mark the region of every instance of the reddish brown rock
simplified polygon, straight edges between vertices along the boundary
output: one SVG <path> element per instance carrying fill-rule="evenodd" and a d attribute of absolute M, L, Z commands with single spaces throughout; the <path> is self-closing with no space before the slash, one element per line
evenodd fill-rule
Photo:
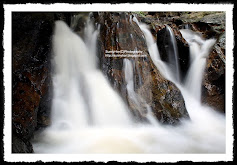
<path fill-rule="evenodd" d="M 190 27 L 195 31 L 199 33 L 204 39 L 214 38 L 217 40 L 215 46 L 214 44 L 213 49 L 210 53 L 207 59 L 207 63 L 204 74 L 204 77 L 202 89 L 202 101 L 203 103 L 212 107 L 216 110 L 220 112 L 225 112 L 225 23 L 219 17 L 224 14 L 218 13 L 215 15 L 218 17 L 214 22 L 215 14 L 211 14 L 210 16 L 207 15 L 205 19 L 200 22 L 193 22 Z M 211 19 L 212 20 L 207 19 L 210 17 Z"/>
<path fill-rule="evenodd" d="M 207 64 L 205 72 L 204 77 L 202 92 L 202 101 L 203 103 L 213 107 L 214 109 L 219 111 L 221 112 L 225 112 L 225 62 L 222 58 L 221 60 L 219 53 L 215 50 L 219 48 L 214 48 L 212 52 L 210 54 L 207 60 Z"/>
<path fill-rule="evenodd" d="M 136 23 L 131 20 L 129 13 L 94 13 L 95 21 L 100 24 L 100 33 L 98 42 L 100 65 L 101 68 L 110 81 L 112 86 L 119 91 L 128 103 L 132 113 L 140 120 L 144 120 L 144 114 L 142 114 L 140 109 L 145 112 L 145 104 L 141 103 L 141 107 L 137 107 L 127 96 L 126 88 L 126 84 L 122 78 L 124 76 L 123 69 L 123 58 L 119 57 L 115 58 L 105 57 L 105 50 L 133 50 L 143 51 L 141 52 L 148 57 L 129 58 L 134 65 L 134 84 L 135 92 L 139 94 L 152 109 L 155 116 L 163 123 L 169 123 L 171 124 L 178 123 L 179 119 L 183 117 L 188 117 L 188 113 L 185 107 L 184 101 L 181 93 L 173 83 L 165 79 L 159 72 L 154 65 L 149 55 L 147 48 L 145 39 L 142 32 Z"/>
<path fill-rule="evenodd" d="M 45 97 L 51 84 L 50 67 L 50 52 L 51 38 L 54 19 L 54 13 L 21 13 L 15 12 L 13 16 L 12 32 L 13 36 L 13 55 L 12 68 L 13 88 L 12 103 L 12 127 L 13 135 L 12 152 L 16 153 L 23 152 L 34 152 L 30 140 L 39 122 L 38 117 L 41 116 L 42 108 L 39 112 L 40 106 L 38 105 L 43 104 L 41 98 Z M 49 111 L 49 109 L 45 110 L 43 111 Z"/>

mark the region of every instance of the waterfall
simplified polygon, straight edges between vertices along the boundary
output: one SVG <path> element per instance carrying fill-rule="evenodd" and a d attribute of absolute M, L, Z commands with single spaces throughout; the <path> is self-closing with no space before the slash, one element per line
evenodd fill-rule
<path fill-rule="evenodd" d="M 209 54 L 210 50 L 215 43 L 217 41 L 214 39 L 210 39 L 206 40 L 206 41 L 199 36 L 195 33 L 190 30 L 186 29 L 179 30 L 182 34 L 184 38 L 188 43 L 190 47 L 191 62 L 191 66 L 188 72 L 187 77 L 185 82 L 185 86 L 187 89 L 192 95 L 194 97 L 199 101 L 201 100 L 201 88 L 203 75 L 206 64 L 206 59 Z"/>
<path fill-rule="evenodd" d="M 135 16 L 133 19 L 138 25 L 144 34 L 146 39 L 147 44 L 149 53 L 153 62 L 157 68 L 165 78 L 175 83 L 178 88 L 180 89 L 185 101 L 185 104 L 190 116 L 192 121 L 189 125 L 185 125 L 186 129 L 190 131 L 192 135 L 196 136 L 198 134 L 205 134 L 208 132 L 209 136 L 217 138 L 213 142 L 217 145 L 222 142 L 223 146 L 223 150 L 224 152 L 225 136 L 225 117 L 220 114 L 216 112 L 210 107 L 201 104 L 201 99 L 200 101 L 201 93 L 201 88 L 204 71 L 206 64 L 206 60 L 212 47 L 216 41 L 215 39 L 211 39 L 205 40 L 195 33 L 188 29 L 184 29 L 180 30 L 180 31 L 190 46 L 191 62 L 190 60 L 191 66 L 186 77 L 186 80 L 184 84 L 180 84 L 180 83 L 169 68 L 169 64 L 166 63 L 161 60 L 157 45 L 154 40 L 151 33 L 146 25 L 138 22 Z M 201 141 L 207 137 L 201 135 Z M 172 41 L 172 44 L 176 44 L 176 42 Z M 170 40 L 174 40 L 173 36 Z M 176 59 L 175 59 L 177 64 L 177 57 Z M 208 138 L 207 140 L 212 140 Z"/>
<path fill-rule="evenodd" d="M 92 153 L 151 153 L 155 154 L 160 153 L 225 153 L 225 118 L 220 114 L 216 113 L 209 107 L 203 106 L 195 99 L 191 99 L 190 94 L 185 86 L 180 85 L 176 80 L 166 64 L 160 58 L 157 46 L 147 26 L 140 24 L 133 16 L 133 21 L 137 22 L 144 34 L 151 59 L 162 75 L 176 83 L 184 96 L 186 106 L 191 117 L 191 120 L 182 120 L 180 125 L 175 127 L 162 125 L 155 120 L 151 113 L 151 109 L 147 104 L 145 115 L 150 123 L 134 123 L 127 106 L 121 97 L 113 90 L 108 81 L 99 69 L 97 69 L 96 50 L 96 38 L 98 31 L 91 28 L 92 24 L 88 23 L 84 41 L 67 26 L 64 22 L 60 21 L 56 22 L 53 40 L 54 66 L 53 79 L 53 100 L 51 125 L 41 132 L 37 133 L 32 142 L 35 153 L 81 153 L 85 154 Z M 138 106 L 145 100 L 134 91 L 134 82 L 133 75 L 134 69 L 132 61 L 128 59 L 124 59 L 124 80 L 129 98 L 135 102 Z M 211 48 L 205 45 L 202 49 Z M 201 56 L 207 56 L 208 51 Z M 195 76 L 191 73 L 190 76 Z"/>
<path fill-rule="evenodd" d="M 146 103 L 142 97 L 135 93 L 134 88 L 133 72 L 133 68 L 132 63 L 129 59 L 124 59 L 124 66 L 125 80 L 127 84 L 126 87 L 128 94 L 129 99 L 134 103 L 138 110 L 140 114 L 146 117 L 149 123 L 151 123 L 153 125 L 157 125 L 157 121 L 154 116 L 153 116 L 151 111 L 152 111 L 150 106 Z M 142 110 L 142 104 L 146 105 L 145 106 L 145 111 L 146 109 L 145 113 L 143 108 Z"/>
<path fill-rule="evenodd" d="M 65 23 L 61 22 L 56 22 L 56 30 L 53 38 L 56 67 L 56 72 L 53 81 L 55 85 L 54 90 L 55 94 L 53 100 L 53 119 L 66 121 L 72 125 L 77 125 L 81 126 L 83 125 L 76 122 L 87 120 L 87 124 L 93 122 L 97 125 L 111 124 L 112 125 L 117 124 L 121 125 L 131 121 L 126 113 L 126 107 L 121 100 L 117 93 L 114 92 L 100 70 L 96 69 L 96 55 L 92 54 L 96 51 L 90 49 L 95 49 L 95 41 L 90 40 L 95 38 L 94 36 L 99 32 L 92 32 L 91 24 L 88 25 L 86 29 L 89 29 L 87 40 L 87 46 L 81 38 L 72 33 Z M 109 114 L 110 118 L 104 118 L 103 112 Z M 70 119 L 74 117 L 75 123 Z M 112 104 L 116 107 L 111 108 Z M 68 113 L 68 111 L 72 111 L 72 113 Z M 68 119 L 66 115 L 72 115 L 68 117 Z M 88 119 L 93 119 L 89 122 Z M 89 36 L 92 34 L 91 39 Z M 89 115 L 91 117 L 85 117 Z M 54 125 L 54 120 L 53 120 L 53 127 Z M 121 115 L 121 117 L 117 116 Z"/>
<path fill-rule="evenodd" d="M 168 48 L 168 64 L 170 69 L 172 69 L 172 73 L 175 75 L 173 77 L 175 78 L 177 82 L 180 82 L 180 70 L 178 58 L 179 54 L 178 56 L 178 50 L 176 41 L 173 30 L 171 28 L 169 25 L 166 25 L 166 28 L 170 37 Z"/>
<path fill-rule="evenodd" d="M 170 80 L 175 81 L 175 79 L 173 75 L 171 70 L 170 70 L 168 65 L 167 65 L 161 60 L 157 45 L 153 38 L 153 37 L 147 25 L 142 23 L 139 23 L 135 16 L 134 19 L 134 20 L 138 25 L 144 34 L 146 40 L 149 53 L 151 58 L 153 62 L 157 68 L 166 79 Z"/>

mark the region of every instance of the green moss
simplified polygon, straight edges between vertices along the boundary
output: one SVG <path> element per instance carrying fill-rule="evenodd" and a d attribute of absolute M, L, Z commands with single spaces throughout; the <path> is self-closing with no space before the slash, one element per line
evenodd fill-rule
<path fill-rule="evenodd" d="M 145 12 L 139 11 L 135 11 L 137 12 L 132 12 L 138 14 L 139 16 L 144 17 L 147 15 Z"/>

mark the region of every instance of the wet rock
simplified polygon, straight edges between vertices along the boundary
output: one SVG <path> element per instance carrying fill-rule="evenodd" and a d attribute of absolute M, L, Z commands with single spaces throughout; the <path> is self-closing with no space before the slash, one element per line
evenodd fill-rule
<path fill-rule="evenodd" d="M 54 13 L 54 20 L 56 21 L 57 20 L 61 20 L 65 22 L 70 26 L 71 25 L 72 17 L 74 13 L 70 12 L 61 12 L 63 13 L 58 12 L 56 13 Z M 49 15 L 48 12 L 47 15 Z"/>
<path fill-rule="evenodd" d="M 216 110 L 221 112 L 225 112 L 225 12 L 205 12 L 203 13 L 199 13 L 205 15 L 202 17 L 193 17 L 192 21 L 189 19 L 186 20 L 190 21 L 190 28 L 196 32 L 199 32 L 201 36 L 207 39 L 211 38 L 215 38 L 217 41 L 213 48 L 213 49 L 207 59 L 207 63 L 205 71 L 204 76 L 202 91 L 202 102 L 212 107 Z M 185 21 L 182 17 L 181 19 Z"/>
<path fill-rule="evenodd" d="M 180 62 L 181 69 L 184 75 L 188 68 L 188 48 L 187 44 L 183 41 L 182 36 L 175 32 L 178 26 L 179 29 L 188 28 L 194 31 L 199 33 L 202 37 L 206 39 L 213 38 L 218 39 L 212 51 L 208 57 L 207 61 L 207 65 L 205 70 L 202 91 L 202 102 L 207 105 L 211 106 L 218 111 L 225 112 L 225 12 L 181 12 L 176 16 L 174 15 L 166 19 L 167 15 L 162 13 L 156 14 L 159 18 L 160 24 L 169 24 L 172 28 L 175 33 L 178 49 L 183 51 L 181 54 L 179 51 L 179 55 L 186 55 L 179 59 L 181 63 Z M 165 40 L 163 36 L 165 31 L 161 28 L 158 32 L 158 34 L 161 39 L 157 37 L 157 41 L 164 44 Z M 159 52 L 164 60 L 167 56 L 164 49 Z M 163 49 L 162 48 L 161 44 L 158 44 L 159 49 Z M 172 26 L 175 24 L 177 26 Z"/>
<path fill-rule="evenodd" d="M 184 80 L 190 65 L 189 61 L 190 57 L 189 52 L 189 47 L 187 43 L 183 38 L 178 28 L 175 24 L 170 24 L 169 26 L 171 27 L 175 37 L 177 45 L 178 57 L 179 66 L 180 70 L 181 81 Z M 157 32 L 157 45 L 159 50 L 160 56 L 163 61 L 168 62 L 176 58 L 173 56 L 170 55 L 175 55 L 175 53 L 170 53 L 173 43 L 171 41 L 171 36 L 167 29 L 167 27 L 164 27 Z"/>
<path fill-rule="evenodd" d="M 51 38 L 53 25 L 55 17 L 53 13 L 13 13 L 13 21 L 12 27 L 13 33 L 13 60 L 12 64 L 13 66 L 12 70 L 13 74 L 13 85 L 12 108 L 12 130 L 14 135 L 12 140 L 13 152 L 33 152 L 32 145 L 29 143 L 37 126 L 38 119 L 41 115 L 41 111 L 39 111 L 39 107 L 41 100 L 45 95 L 51 85 L 50 66 L 50 56 Z M 45 110 L 49 112 L 49 109 Z"/>
<path fill-rule="evenodd" d="M 165 79 L 155 67 L 149 55 L 143 33 L 135 22 L 131 19 L 131 15 L 127 13 L 120 13 L 94 13 L 95 21 L 101 25 L 99 38 L 98 41 L 98 46 L 100 63 L 100 67 L 106 76 L 110 81 L 112 86 L 126 99 L 133 115 L 139 120 L 146 120 L 143 112 L 145 112 L 145 104 L 141 103 L 140 109 L 128 97 L 126 90 L 126 84 L 123 79 L 124 75 L 123 66 L 123 57 L 105 57 L 105 50 L 124 50 L 133 51 L 135 50 L 142 51 L 146 57 L 127 57 L 133 64 L 134 70 L 134 87 L 137 94 L 144 99 L 146 103 L 151 107 L 154 115 L 163 123 L 176 124 L 183 117 L 189 117 L 188 113 L 185 107 L 184 101 L 181 93 L 173 83 Z"/>
<path fill-rule="evenodd" d="M 202 90 L 202 101 L 203 103 L 213 107 L 215 109 L 221 112 L 225 112 L 225 60 L 222 59 L 219 52 L 217 52 L 217 49 L 219 48 L 214 48 L 207 60 L 207 66 L 205 70 L 203 85 Z"/>
<path fill-rule="evenodd" d="M 51 124 L 50 115 L 51 115 L 51 111 L 52 99 L 53 95 L 51 77 L 49 77 L 46 79 L 45 86 L 45 91 L 44 95 L 42 95 L 39 103 L 37 117 L 37 125 L 35 129 L 35 131 L 46 128 L 48 126 Z M 47 86 L 48 84 L 48 88 Z"/>
<path fill-rule="evenodd" d="M 12 136 L 12 153 L 31 153 L 33 152 L 33 148 L 32 145 L 29 141 L 25 141 L 18 137 L 14 134 Z"/>
<path fill-rule="evenodd" d="M 89 17 L 89 13 L 85 12 L 86 13 L 82 12 L 80 13 L 71 13 L 71 19 L 70 24 L 68 24 L 71 29 L 76 33 L 79 34 L 80 37 L 84 38 L 84 31 L 87 21 Z"/>

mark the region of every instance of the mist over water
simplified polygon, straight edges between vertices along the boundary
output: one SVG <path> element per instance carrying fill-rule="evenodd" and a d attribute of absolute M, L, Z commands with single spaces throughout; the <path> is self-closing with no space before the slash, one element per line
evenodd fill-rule
<path fill-rule="evenodd" d="M 191 120 L 183 120 L 179 126 L 175 126 L 161 125 L 149 112 L 152 110 L 147 105 L 147 117 L 150 123 L 134 123 L 130 114 L 127 106 L 122 99 L 113 89 L 101 71 L 96 68 L 96 37 L 99 33 L 89 23 L 85 30 L 87 33 L 85 41 L 71 31 L 69 27 L 62 21 L 57 21 L 55 28 L 53 39 L 54 64 L 55 68 L 53 79 L 53 90 L 54 92 L 52 110 L 51 125 L 42 132 L 36 135 L 33 144 L 35 153 L 140 153 L 225 153 L 225 117 L 221 114 L 217 113 L 209 107 L 202 105 L 198 96 L 194 96 L 197 92 L 191 92 L 192 89 L 190 80 L 198 79 L 200 87 L 203 73 L 203 69 L 198 69 L 194 66 L 195 60 L 200 59 L 201 62 L 205 60 L 214 41 L 210 40 L 204 41 L 203 39 L 194 41 L 193 37 L 197 37 L 191 31 L 187 32 L 191 41 L 189 41 L 184 30 L 182 34 L 189 44 L 193 43 L 194 46 L 190 46 L 193 58 L 187 79 L 186 84 L 179 84 L 173 76 L 165 63 L 161 61 L 156 43 L 153 39 L 149 29 L 144 25 L 133 19 L 139 26 L 144 33 L 151 59 L 162 75 L 176 84 L 181 91 L 184 97 L 186 107 L 190 116 Z M 133 71 L 132 62 L 128 59 L 124 59 L 124 69 L 127 94 L 138 106 L 143 99 L 134 92 L 133 79 Z M 198 48 L 195 43 L 200 44 Z M 198 74 L 198 78 L 194 77 Z"/>

